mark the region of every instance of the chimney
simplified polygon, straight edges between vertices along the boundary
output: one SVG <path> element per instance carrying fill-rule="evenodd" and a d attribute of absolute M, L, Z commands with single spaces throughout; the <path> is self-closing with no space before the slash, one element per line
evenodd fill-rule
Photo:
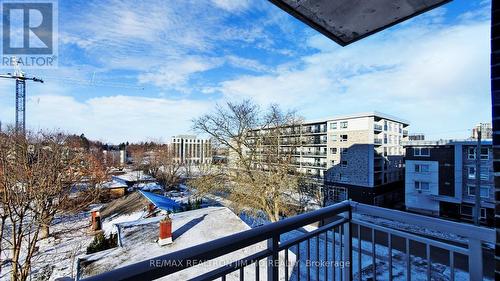
<path fill-rule="evenodd" d="M 172 221 L 171 219 L 168 215 L 160 221 L 160 225 L 159 238 L 158 242 L 160 246 L 168 245 L 173 243 L 172 238 Z"/>
<path fill-rule="evenodd" d="M 91 230 L 94 231 L 100 231 L 101 229 L 101 221 L 100 212 L 97 210 L 92 210 L 91 213 Z"/>
<path fill-rule="evenodd" d="M 149 203 L 147 206 L 148 215 L 154 216 L 154 212 L 156 207 L 153 203 Z"/>

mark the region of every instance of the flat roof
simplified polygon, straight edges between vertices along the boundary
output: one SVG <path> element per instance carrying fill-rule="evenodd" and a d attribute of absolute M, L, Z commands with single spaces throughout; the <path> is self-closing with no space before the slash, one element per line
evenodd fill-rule
<path fill-rule="evenodd" d="M 410 124 L 407 120 L 393 116 L 391 115 L 376 111 L 371 111 L 373 112 L 366 112 L 351 114 L 334 116 L 332 117 L 313 120 L 305 120 L 302 124 L 315 123 L 326 122 L 331 121 L 335 121 L 349 119 L 368 117 L 375 116 L 373 117 L 378 117 L 389 120 L 405 124 L 405 125 L 409 125 Z"/>
<path fill-rule="evenodd" d="M 171 214 L 173 243 L 165 246 L 158 245 L 159 223 L 162 217 L 144 219 L 131 222 L 121 223 L 121 232 L 122 246 L 80 257 L 82 278 L 87 277 L 145 260 L 151 259 L 163 255 L 250 229 L 239 217 L 226 207 L 209 207 L 196 210 Z M 206 272 L 266 249 L 266 242 L 261 242 L 230 253 L 215 259 L 208 263 L 191 267 L 159 279 L 164 280 L 188 280 L 197 276 L 202 272 Z M 255 276 L 254 267 L 245 267 L 245 276 Z M 232 276 L 228 276 L 228 280 L 239 280 L 238 271 Z M 290 261 L 295 262 L 294 254 L 289 252 Z M 265 269 L 260 273 L 261 279 L 265 279 Z"/>
<path fill-rule="evenodd" d="M 403 146 L 435 146 L 456 145 L 473 145 L 477 144 L 477 140 L 475 139 L 443 139 L 439 140 L 419 140 L 403 142 Z M 492 145 L 492 140 L 490 139 L 484 139 L 480 141 L 482 145 Z"/>

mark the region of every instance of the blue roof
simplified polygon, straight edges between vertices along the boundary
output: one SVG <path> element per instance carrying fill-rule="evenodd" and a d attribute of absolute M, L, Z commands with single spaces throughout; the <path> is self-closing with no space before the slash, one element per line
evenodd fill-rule
<path fill-rule="evenodd" d="M 141 189 L 140 193 L 159 209 L 166 211 L 173 211 L 177 209 L 180 209 L 180 205 L 175 201 L 169 198 L 149 192 L 143 191 Z"/>

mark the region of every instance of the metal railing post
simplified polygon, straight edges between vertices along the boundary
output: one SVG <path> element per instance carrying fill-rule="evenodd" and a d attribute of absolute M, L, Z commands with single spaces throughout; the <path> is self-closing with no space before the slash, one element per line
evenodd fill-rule
<path fill-rule="evenodd" d="M 281 235 L 277 234 L 271 238 L 267 240 L 267 246 L 268 250 L 272 253 L 268 258 L 267 271 L 267 280 L 272 281 L 278 281 L 279 277 L 279 244 L 280 236 Z"/>
<path fill-rule="evenodd" d="M 344 226 L 344 236 L 342 237 L 344 240 L 344 249 L 343 247 L 344 255 L 343 254 L 344 259 L 343 280 L 347 281 L 351 281 L 353 276 L 352 267 L 352 226 L 351 219 L 352 221 L 352 207 L 350 207 L 345 216 L 348 221 Z"/>
<path fill-rule="evenodd" d="M 117 229 L 117 242 L 119 247 L 123 247 L 122 243 L 121 234 L 121 228 L 119 224 L 116 225 Z"/>
<path fill-rule="evenodd" d="M 469 274 L 470 280 L 483 280 L 483 271 L 482 248 L 482 244 L 481 240 L 470 238 L 469 239 L 468 245 L 469 255 L 468 259 L 469 269 Z"/>

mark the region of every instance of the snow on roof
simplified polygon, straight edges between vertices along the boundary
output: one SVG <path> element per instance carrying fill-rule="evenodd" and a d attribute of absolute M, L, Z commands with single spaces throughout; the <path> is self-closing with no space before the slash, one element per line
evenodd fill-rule
<path fill-rule="evenodd" d="M 113 189 L 116 188 L 127 188 L 128 186 L 126 184 L 115 181 L 109 181 L 102 184 L 101 183 L 101 188 Z"/>
<path fill-rule="evenodd" d="M 173 243 L 162 247 L 157 244 L 159 229 L 159 219 L 147 219 L 149 223 L 142 223 L 141 220 L 121 226 L 122 246 L 109 250 L 104 254 L 98 253 L 87 256 L 83 258 L 81 277 L 87 277 L 145 260 L 200 244 L 249 229 L 247 225 L 236 215 L 226 207 L 210 207 L 196 210 L 172 214 Z M 201 264 L 165 277 L 159 280 L 188 280 L 200 274 L 233 262 L 262 250 L 266 249 L 266 243 L 262 242 L 217 258 L 209 263 Z M 246 276 L 255 276 L 254 266 L 249 266 L 244 269 Z M 239 280 L 238 272 L 233 276 L 228 276 L 228 280 Z M 294 253 L 289 253 L 290 262 L 294 263 L 295 257 Z M 266 270 L 262 268 L 261 274 L 265 274 Z M 266 275 L 261 275 L 263 281 Z"/>
<path fill-rule="evenodd" d="M 112 175 L 113 179 L 116 179 L 129 182 L 142 181 L 153 181 L 156 179 L 155 178 L 151 176 L 146 174 L 142 171 L 127 171 L 126 173 L 119 175 Z"/>
<path fill-rule="evenodd" d="M 158 208 L 165 211 L 173 211 L 179 209 L 180 209 L 180 205 L 175 201 L 167 197 L 148 192 L 141 190 L 140 193 Z"/>
<path fill-rule="evenodd" d="M 147 183 L 142 183 L 136 184 L 133 186 L 141 190 L 148 191 L 163 190 L 163 187 L 157 183 L 155 182 L 151 182 Z"/>
<path fill-rule="evenodd" d="M 123 214 L 109 217 L 104 219 L 102 224 L 102 228 L 104 232 L 108 235 L 112 233 L 116 233 L 116 230 L 115 225 L 128 222 L 134 222 L 139 221 L 148 213 L 144 211 L 138 211 L 128 214 Z"/>

